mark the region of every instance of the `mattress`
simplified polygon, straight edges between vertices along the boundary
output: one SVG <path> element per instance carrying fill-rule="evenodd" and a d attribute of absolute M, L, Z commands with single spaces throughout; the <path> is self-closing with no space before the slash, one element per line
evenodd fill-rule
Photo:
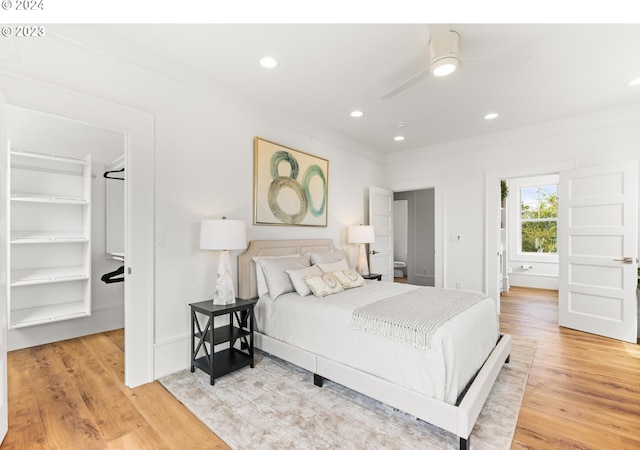
<path fill-rule="evenodd" d="M 267 295 L 261 297 L 256 306 L 256 325 L 259 332 L 273 338 L 442 401 L 454 404 L 462 391 L 486 359 L 498 340 L 499 330 L 495 301 L 487 297 L 444 323 L 432 336 L 430 349 L 423 349 L 386 337 L 351 328 L 352 312 L 357 308 L 370 303 L 423 287 L 390 282 L 370 281 L 364 286 L 321 298 L 311 295 L 302 297 L 295 292 L 281 295 L 274 301 Z"/>

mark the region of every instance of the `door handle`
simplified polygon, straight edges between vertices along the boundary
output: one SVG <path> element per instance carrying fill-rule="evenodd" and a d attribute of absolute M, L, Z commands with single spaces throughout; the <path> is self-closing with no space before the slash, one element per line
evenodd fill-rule
<path fill-rule="evenodd" d="M 372 250 L 370 253 L 373 255 L 376 255 L 374 254 L 380 253 L 380 252 L 376 250 Z"/>
<path fill-rule="evenodd" d="M 631 264 L 634 262 L 634 258 L 630 257 L 624 257 L 620 259 L 615 259 L 612 261 L 623 262 L 626 264 Z"/>

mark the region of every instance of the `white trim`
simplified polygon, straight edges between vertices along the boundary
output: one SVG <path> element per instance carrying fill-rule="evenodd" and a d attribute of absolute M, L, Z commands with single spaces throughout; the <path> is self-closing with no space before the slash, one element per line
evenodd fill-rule
<path fill-rule="evenodd" d="M 526 272 L 513 272 L 510 274 L 510 278 L 519 277 L 519 276 L 536 277 L 558 278 L 560 276 L 556 275 L 550 274 L 545 274 Z"/>
<path fill-rule="evenodd" d="M 163 346 L 168 345 L 186 340 L 187 340 L 187 342 L 190 337 L 190 333 L 180 335 L 158 341 L 157 340 L 154 344 L 154 348 L 158 348 Z"/>

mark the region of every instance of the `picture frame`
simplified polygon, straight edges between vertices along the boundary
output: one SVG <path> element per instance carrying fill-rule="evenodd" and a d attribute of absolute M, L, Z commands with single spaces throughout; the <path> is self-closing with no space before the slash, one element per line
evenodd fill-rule
<path fill-rule="evenodd" d="M 254 225 L 280 225 L 326 227 L 328 219 L 328 192 L 329 160 L 275 143 L 256 136 L 254 140 Z"/>

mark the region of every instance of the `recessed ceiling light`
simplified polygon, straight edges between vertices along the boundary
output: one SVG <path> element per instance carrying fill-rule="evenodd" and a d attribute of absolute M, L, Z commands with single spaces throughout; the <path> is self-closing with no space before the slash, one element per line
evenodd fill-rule
<path fill-rule="evenodd" d="M 406 139 L 404 138 L 406 137 L 398 135 L 400 136 L 395 136 L 394 139 L 396 141 L 402 141 Z"/>
<path fill-rule="evenodd" d="M 484 116 L 485 121 L 486 120 L 491 120 L 496 118 L 500 115 L 497 113 L 489 113 Z"/>
<path fill-rule="evenodd" d="M 362 117 L 364 114 L 365 113 L 359 110 L 355 110 L 350 113 L 350 116 L 355 118 Z"/>
<path fill-rule="evenodd" d="M 401 122 L 397 122 L 396 125 L 397 128 L 403 128 L 407 126 L 407 122 L 399 121 Z"/>
<path fill-rule="evenodd" d="M 269 69 L 274 68 L 278 66 L 278 62 L 275 58 L 268 56 L 266 56 L 260 59 L 260 65 L 265 68 Z"/>
<path fill-rule="evenodd" d="M 639 86 L 640 84 L 640 78 L 635 78 L 637 79 L 631 80 L 629 83 L 628 81 L 628 86 Z"/>

